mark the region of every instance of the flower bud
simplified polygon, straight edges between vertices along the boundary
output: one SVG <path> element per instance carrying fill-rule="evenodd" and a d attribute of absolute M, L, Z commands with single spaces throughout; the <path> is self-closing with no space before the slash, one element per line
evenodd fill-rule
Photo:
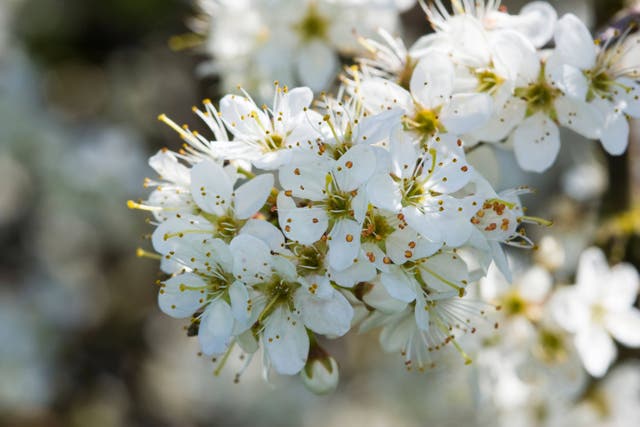
<path fill-rule="evenodd" d="M 311 391 L 316 394 L 327 394 L 333 392 L 336 388 L 339 381 L 339 372 L 337 363 L 334 358 L 322 351 L 323 354 L 316 357 L 310 357 L 300 375 L 305 386 Z"/>

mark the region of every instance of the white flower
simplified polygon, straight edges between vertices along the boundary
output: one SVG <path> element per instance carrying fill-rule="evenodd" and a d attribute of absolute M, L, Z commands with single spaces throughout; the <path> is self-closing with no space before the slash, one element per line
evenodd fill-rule
<path fill-rule="evenodd" d="M 403 220 L 411 227 L 431 242 L 446 244 L 453 247 L 465 243 L 472 231 L 470 220 L 473 213 L 473 197 L 458 198 L 452 195 L 468 183 L 471 176 L 471 168 L 466 162 L 461 141 L 447 134 L 430 140 L 426 150 L 415 147 L 409 133 L 405 132 L 398 126 L 392 134 L 390 143 L 391 171 L 382 171 L 371 179 L 367 186 L 370 200 L 374 206 L 393 212 L 402 213 Z"/>
<path fill-rule="evenodd" d="M 198 215 L 177 215 L 161 223 L 154 231 L 152 241 L 156 250 L 165 255 L 172 249 L 176 241 L 183 240 L 197 243 L 205 235 L 217 237 L 230 241 L 248 220 L 262 208 L 273 186 L 273 175 L 267 173 L 250 180 L 234 190 L 233 181 L 225 170 L 219 165 L 210 161 L 204 161 L 194 166 L 191 170 L 191 180 L 190 187 L 192 196 L 198 209 Z"/>
<path fill-rule="evenodd" d="M 305 365 L 309 351 L 309 339 L 307 328 L 316 333 L 332 337 L 343 336 L 350 328 L 354 310 L 344 296 L 333 288 L 326 277 L 314 276 L 304 279 L 293 276 L 279 276 L 267 286 L 272 294 L 266 310 L 274 306 L 272 313 L 265 314 L 264 327 L 262 334 L 262 340 L 265 347 L 268 363 L 280 374 L 292 375 L 301 371 Z"/>
<path fill-rule="evenodd" d="M 434 50 L 425 54 L 423 59 L 415 66 L 410 82 L 410 92 L 395 83 L 379 77 L 367 78 L 360 83 L 358 90 L 364 104 L 368 109 L 375 112 L 395 108 L 402 108 L 405 114 L 404 122 L 406 127 L 418 137 L 427 139 L 439 133 L 450 133 L 454 135 L 461 135 L 479 128 L 487 122 L 493 110 L 492 98 L 486 93 L 458 93 L 454 92 L 455 72 L 454 64 L 445 53 Z"/>
<path fill-rule="evenodd" d="M 316 129 L 321 119 L 318 113 L 308 109 L 314 97 L 311 90 L 305 87 L 290 89 L 278 87 L 273 102 L 273 109 L 260 109 L 245 91 L 245 96 L 227 95 L 220 101 L 220 113 L 222 120 L 234 137 L 233 141 L 218 146 L 217 150 L 224 158 L 232 160 L 239 159 L 251 161 L 254 166 L 261 169 L 273 170 L 291 161 L 293 150 L 315 148 L 315 140 L 320 136 Z"/>
<path fill-rule="evenodd" d="M 376 157 L 372 148 L 360 143 L 352 147 L 336 161 L 320 160 L 298 165 L 294 164 L 285 166 L 280 169 L 279 178 L 284 191 L 278 195 L 278 220 L 285 236 L 302 244 L 311 244 L 319 240 L 328 229 L 327 237 L 329 246 L 328 259 L 329 265 L 339 271 L 343 270 L 351 266 L 360 253 L 360 237 L 368 203 L 364 186 L 376 169 Z M 306 199 L 313 202 L 304 207 L 297 207 L 291 196 Z"/>
<path fill-rule="evenodd" d="M 219 239 L 206 240 L 196 247 L 187 245 L 176 249 L 175 261 L 183 267 L 182 272 L 163 282 L 158 294 L 158 302 L 162 311 L 175 318 L 184 318 L 191 317 L 192 324 L 199 325 L 198 336 L 203 354 L 223 354 L 228 348 L 233 336 L 242 333 L 250 327 L 251 310 L 249 292 L 244 283 L 234 280 L 232 274 L 232 255 L 228 246 Z"/>
<path fill-rule="evenodd" d="M 371 296 L 365 295 L 365 300 L 380 308 L 380 312 L 373 313 L 362 325 L 362 330 L 384 324 L 380 339 L 383 349 L 389 352 L 401 352 L 405 358 L 405 363 L 408 368 L 414 368 L 421 371 L 434 365 L 434 361 L 430 353 L 451 343 L 464 358 L 466 363 L 470 363 L 470 359 L 456 341 L 463 334 L 476 332 L 474 323 L 484 312 L 484 304 L 475 302 L 465 296 L 469 278 L 466 264 L 454 253 L 442 252 L 421 258 L 411 258 L 402 266 L 390 266 L 388 273 L 382 273 L 380 281 L 372 285 L 374 290 L 381 285 L 386 292 L 376 291 Z"/>
<path fill-rule="evenodd" d="M 567 14 L 559 20 L 555 33 L 556 48 L 547 61 L 546 73 L 556 86 L 569 96 L 579 101 L 587 101 L 591 112 L 585 112 L 583 121 L 579 115 L 562 124 L 584 134 L 584 128 L 588 125 L 584 120 L 592 121 L 592 126 L 598 127 L 596 132 L 587 131 L 585 136 L 599 138 L 607 152 L 614 155 L 622 154 L 627 147 L 629 136 L 629 127 L 626 114 L 636 118 L 640 116 L 640 86 L 636 81 L 640 74 L 640 60 L 636 59 L 640 53 L 640 39 L 626 39 L 626 35 L 612 47 L 607 43 L 601 48 L 594 42 L 586 26 L 575 15 Z"/>
<path fill-rule="evenodd" d="M 589 248 L 581 254 L 577 276 L 577 283 L 573 286 L 558 290 L 554 298 L 552 309 L 557 322 L 568 331 L 575 334 L 575 344 L 586 370 L 592 375 L 598 377 L 603 376 L 616 357 L 617 350 L 611 336 L 622 344 L 632 347 L 640 347 L 640 310 L 633 307 L 638 293 L 639 283 L 637 271 L 630 264 L 619 264 L 610 269 L 603 253 L 598 248 Z"/>
<path fill-rule="evenodd" d="M 424 8 L 432 25 L 439 31 L 445 31 L 450 30 L 451 22 L 460 16 L 468 16 L 477 19 L 486 31 L 508 29 L 517 31 L 527 38 L 537 47 L 543 47 L 552 37 L 557 14 L 551 5 L 543 1 L 534 1 L 527 4 L 523 7 L 518 15 L 512 15 L 507 13 L 500 0 L 452 0 L 454 15 L 449 13 L 440 0 L 436 0 L 431 6 Z"/>
<path fill-rule="evenodd" d="M 509 283 L 504 276 L 493 264 L 489 269 L 487 276 L 480 281 L 480 288 L 482 296 L 487 301 L 500 305 L 503 313 L 507 316 L 523 316 L 535 321 L 540 319 L 544 302 L 548 297 L 553 285 L 553 279 L 550 273 L 542 267 L 534 266 L 517 276 L 513 284 Z"/>
<path fill-rule="evenodd" d="M 352 1 L 318 0 L 289 0 L 232 2 L 221 0 L 201 1 L 201 8 L 211 22 L 194 26 L 194 31 L 207 35 L 206 52 L 214 58 L 210 64 L 205 65 L 205 71 L 221 75 L 224 87 L 230 88 L 240 84 L 258 95 L 260 99 L 265 99 L 273 92 L 272 81 L 277 79 L 310 87 L 316 92 L 326 89 L 333 80 L 340 64 L 339 55 L 352 55 L 358 48 L 353 32 L 364 35 L 369 35 L 378 28 L 385 28 L 392 32 L 398 24 L 398 13 L 409 5 L 413 0 L 397 2 L 374 0 Z M 361 14 L 362 8 L 367 8 L 367 14 Z"/>
<path fill-rule="evenodd" d="M 528 222 L 548 224 L 545 220 L 525 216 L 518 195 L 530 193 L 529 189 L 525 188 L 511 189 L 503 191 L 498 194 L 479 174 L 475 174 L 473 180 L 476 190 L 476 197 L 479 202 L 478 209 L 469 221 L 475 226 L 470 239 L 469 244 L 490 255 L 492 260 L 509 281 L 511 281 L 511 273 L 502 244 L 512 245 L 518 247 L 533 247 L 533 243 L 519 227 L 521 222 Z"/>
<path fill-rule="evenodd" d="M 145 179 L 144 187 L 155 187 L 145 202 L 137 203 L 130 200 L 127 204 L 129 208 L 151 211 L 157 221 L 164 221 L 176 215 L 193 213 L 196 207 L 189 190 L 190 182 L 190 171 L 188 167 L 180 163 L 176 154 L 166 149 L 160 151 L 149 159 L 149 165 L 159 174 L 159 180 Z"/>

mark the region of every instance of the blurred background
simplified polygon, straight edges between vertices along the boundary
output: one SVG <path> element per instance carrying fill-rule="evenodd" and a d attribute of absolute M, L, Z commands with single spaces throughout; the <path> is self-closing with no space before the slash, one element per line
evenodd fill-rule
<path fill-rule="evenodd" d="M 257 366 L 247 371 L 238 385 L 233 383 L 234 364 L 219 377 L 213 376 L 213 364 L 198 356 L 197 340 L 184 337 L 183 324 L 162 315 L 156 304 L 158 268 L 156 261 L 136 258 L 136 247 L 149 247 L 143 236 L 151 230 L 140 213 L 127 210 L 125 200 L 145 198 L 142 179 L 153 174 L 146 159 L 163 146 L 178 150 L 180 138 L 155 118 L 163 112 L 179 123 L 198 124 L 190 108 L 204 99 L 220 97 L 215 77 L 200 78 L 195 71 L 204 58 L 194 50 L 170 50 L 170 37 L 190 32 L 187 23 L 197 12 L 190 0 L 0 0 L 0 426 L 352 426 L 497 425 L 496 414 L 478 412 L 479 402 L 462 367 L 422 374 L 404 372 L 399 356 L 382 354 L 375 334 L 349 337 L 329 344 L 341 367 L 341 384 L 334 395 L 318 397 L 305 390 L 298 379 L 276 378 L 271 385 L 263 382 Z M 526 175 L 506 165 L 495 178 L 504 188 L 511 184 L 529 184 L 541 190 L 526 201 L 534 214 L 557 221 L 552 233 L 565 249 L 564 279 L 570 284 L 579 251 L 596 242 L 614 258 L 640 265 L 640 214 L 640 130 L 636 122 L 628 153 L 618 158 L 607 160 L 596 143 L 567 143 L 577 136 L 564 134 L 563 157 L 545 177 Z M 603 27 L 625 4 L 620 0 L 551 1 L 561 14 L 570 10 L 582 17 L 593 30 Z M 640 399 L 638 352 L 622 351 L 618 378 L 632 378 L 630 408 Z M 423 12 L 417 6 L 402 16 L 409 42 L 429 30 Z M 476 161 L 512 165 L 508 152 L 485 160 L 480 152 Z M 518 10 L 523 2 L 504 0 L 504 5 Z M 625 415 L 632 426 L 639 419 Z"/>

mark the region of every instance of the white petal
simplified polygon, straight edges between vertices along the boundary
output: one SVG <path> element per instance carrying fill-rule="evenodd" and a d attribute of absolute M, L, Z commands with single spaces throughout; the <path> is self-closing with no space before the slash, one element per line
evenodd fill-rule
<path fill-rule="evenodd" d="M 228 346 L 233 328 L 234 319 L 230 305 L 221 298 L 210 303 L 209 307 L 205 311 L 201 317 L 198 338 L 203 353 L 208 355 L 221 354 L 225 352 Z"/>
<path fill-rule="evenodd" d="M 373 206 L 393 212 L 398 212 L 401 208 L 402 195 L 399 187 L 388 174 L 379 174 L 372 177 L 367 184 L 367 194 L 369 200 Z"/>
<path fill-rule="evenodd" d="M 241 157 L 251 158 L 252 163 L 255 167 L 259 169 L 272 171 L 277 169 L 281 167 L 282 165 L 290 163 L 292 156 L 292 151 L 287 149 L 278 149 L 280 150 L 265 152 L 267 153 L 260 153 L 258 156 L 252 157 L 245 155 Z"/>
<path fill-rule="evenodd" d="M 595 377 L 602 377 L 606 372 L 617 356 L 617 350 L 611 338 L 603 328 L 593 325 L 575 335 L 575 342 L 576 348 L 583 362 L 583 364 L 588 373 Z"/>
<path fill-rule="evenodd" d="M 386 287 L 376 282 L 362 297 L 363 301 L 368 305 L 375 308 L 375 309 L 387 314 L 396 313 L 402 310 L 406 307 L 407 303 L 392 297 L 386 290 Z"/>
<path fill-rule="evenodd" d="M 554 36 L 556 44 L 556 53 L 562 58 L 563 62 L 583 70 L 589 70 L 595 65 L 596 49 L 593 39 L 589 31 L 581 20 L 572 14 L 565 14 L 557 23 Z"/>
<path fill-rule="evenodd" d="M 326 44 L 320 41 L 313 42 L 304 44 L 299 51 L 298 61 L 297 66 L 298 76 L 301 81 L 312 89 L 317 92 L 327 88 L 336 73 L 339 64 L 336 53 Z"/>
<path fill-rule="evenodd" d="M 514 128 L 522 122 L 525 117 L 527 107 L 525 101 L 510 96 L 501 107 L 497 107 L 493 115 L 485 125 L 479 129 L 472 132 L 472 136 L 478 140 L 490 142 L 498 142 L 503 140 L 511 133 Z M 502 86 L 506 89 L 510 91 L 506 86 Z"/>
<path fill-rule="evenodd" d="M 512 282 L 512 272 L 506 255 L 502 246 L 500 242 L 492 241 L 488 242 L 491 254 L 491 258 L 493 262 L 504 276 L 508 282 Z"/>
<path fill-rule="evenodd" d="M 580 256 L 576 280 L 576 288 L 580 294 L 586 301 L 594 302 L 599 301 L 610 271 L 608 263 L 604 254 L 599 248 L 592 247 L 583 251 Z"/>
<path fill-rule="evenodd" d="M 203 161 L 193 166 L 191 173 L 191 192 L 194 199 L 198 206 L 206 212 L 221 216 L 231 207 L 231 194 L 233 190 L 232 185 L 227 175 L 221 166 L 211 161 Z"/>
<path fill-rule="evenodd" d="M 518 280 L 518 290 L 520 294 L 525 300 L 537 303 L 542 303 L 546 299 L 553 284 L 553 279 L 550 273 L 542 267 L 534 266 L 526 271 Z"/>
<path fill-rule="evenodd" d="M 526 38 L 516 31 L 510 30 L 504 30 L 489 33 L 489 41 L 490 41 L 494 66 L 499 75 L 510 81 L 515 81 L 518 77 L 521 69 L 527 65 L 526 60 L 531 56 L 535 57 L 536 52 L 534 46 Z"/>
<path fill-rule="evenodd" d="M 622 263 L 612 267 L 605 286 L 603 286 L 605 294 L 602 298 L 602 305 L 613 311 L 623 311 L 634 305 L 637 298 L 640 284 L 638 274 L 635 268 L 631 264 Z"/>
<path fill-rule="evenodd" d="M 280 184 L 285 191 L 291 191 L 292 196 L 314 200 L 320 200 L 324 199 L 324 191 L 327 177 L 330 167 L 329 163 L 325 161 L 316 161 L 302 164 L 291 164 L 283 165 L 279 170 L 279 178 Z"/>
<path fill-rule="evenodd" d="M 266 243 L 255 237 L 245 234 L 240 234 L 233 239 L 230 244 L 230 248 L 234 258 L 233 273 L 235 278 L 248 284 L 253 284 L 262 282 L 271 277 L 271 255 L 270 250 Z"/>
<path fill-rule="evenodd" d="M 635 118 L 640 118 L 640 82 L 637 82 L 631 79 L 622 77 L 617 79 L 617 82 L 621 84 L 629 90 L 625 89 L 620 90 L 620 97 L 624 101 L 626 105 L 624 109 L 625 113 Z"/>
<path fill-rule="evenodd" d="M 152 243 L 155 250 L 161 254 L 165 255 L 179 248 L 200 246 L 203 240 L 213 236 L 214 230 L 214 226 L 203 218 L 198 216 L 184 214 L 177 218 L 171 218 L 161 223 L 154 231 L 152 235 Z"/>
<path fill-rule="evenodd" d="M 428 57 L 420 61 L 414 69 L 410 83 L 411 93 L 418 103 L 425 108 L 432 109 L 446 103 L 453 91 L 454 66 L 446 54 L 436 51 L 432 51 Z"/>
<path fill-rule="evenodd" d="M 534 1 L 527 4 L 521 9 L 519 15 L 523 18 L 515 29 L 523 33 L 536 47 L 541 48 L 552 38 L 557 19 L 557 14 L 554 8 L 550 4 L 545 1 Z"/>
<path fill-rule="evenodd" d="M 302 289 L 307 292 L 311 296 L 326 300 L 331 300 L 335 291 L 327 275 L 319 275 L 315 274 L 304 277 L 299 277 L 298 282 L 302 285 Z"/>
<path fill-rule="evenodd" d="M 403 178 L 412 176 L 415 168 L 418 157 L 413 139 L 411 135 L 403 130 L 402 126 L 396 126 L 391 135 L 390 142 L 390 150 L 392 158 L 393 168 L 393 173 L 398 177 Z"/>
<path fill-rule="evenodd" d="M 640 310 L 633 308 L 617 313 L 609 313 L 606 317 L 606 328 L 617 341 L 628 347 L 640 347 Z"/>
<path fill-rule="evenodd" d="M 173 277 L 164 282 L 160 289 L 158 296 L 158 303 L 161 310 L 170 316 L 176 318 L 184 318 L 192 316 L 203 304 L 205 295 L 201 291 L 206 291 L 206 284 L 199 276 L 189 273 L 185 273 Z"/>
<path fill-rule="evenodd" d="M 385 352 L 398 352 L 406 350 L 407 344 L 416 330 L 416 325 L 414 316 L 404 316 L 396 318 L 395 322 L 385 325 L 380 335 L 380 343 Z"/>
<path fill-rule="evenodd" d="M 371 78 L 363 81 L 360 87 L 360 93 L 364 105 L 367 109 L 375 112 L 384 111 L 400 107 L 406 110 L 413 107 L 413 101 L 409 92 L 398 85 L 386 79 L 380 78 Z"/>
<path fill-rule="evenodd" d="M 511 137 L 514 148 L 517 161 L 521 168 L 527 171 L 542 172 L 549 168 L 554 162 L 558 154 L 560 147 L 560 140 L 558 128 L 553 121 L 542 113 L 538 113 L 533 116 L 526 119 L 516 128 Z"/>
<path fill-rule="evenodd" d="M 354 313 L 353 308 L 346 299 L 340 292 L 333 290 L 331 297 L 328 299 L 318 298 L 302 289 L 296 292 L 294 299 L 294 304 L 306 326 L 313 331 L 319 334 L 333 336 L 341 336 L 345 334 L 349 331 Z"/>
<path fill-rule="evenodd" d="M 360 251 L 360 242 L 362 226 L 354 220 L 342 219 L 336 222 L 329 235 L 329 242 L 328 261 L 331 267 L 338 271 L 342 271 L 352 265 L 357 258 Z"/>
<path fill-rule="evenodd" d="M 361 254 L 351 266 L 341 271 L 339 271 L 329 268 L 329 277 L 340 286 L 350 288 L 361 282 L 366 282 L 375 278 L 377 274 L 376 265 L 368 260 L 369 259 Z"/>
<path fill-rule="evenodd" d="M 368 195 L 366 189 L 367 188 L 361 188 L 356 195 L 352 197 L 351 202 L 351 208 L 353 211 L 353 217 L 358 223 L 362 223 L 364 221 L 369 205 Z"/>
<path fill-rule="evenodd" d="M 547 79 L 552 82 L 567 95 L 579 101 L 585 101 L 589 86 L 589 82 L 581 69 L 563 62 L 559 54 L 554 54 L 549 57 L 546 64 L 545 71 Z"/>
<path fill-rule="evenodd" d="M 376 168 L 376 157 L 372 149 L 365 145 L 356 145 L 351 148 L 337 160 L 333 170 L 333 175 L 336 181 L 338 188 L 342 191 L 348 192 L 356 189 L 365 183 L 372 175 Z"/>
<path fill-rule="evenodd" d="M 456 291 L 462 288 L 465 288 L 469 281 L 469 277 L 467 265 L 459 256 L 449 253 L 441 253 L 428 258 L 419 265 L 421 275 L 423 279 L 429 287 L 442 292 Z"/>
<path fill-rule="evenodd" d="M 586 329 L 590 320 L 590 307 L 586 305 L 580 299 L 574 287 L 565 287 L 556 290 L 549 304 L 551 312 L 556 321 L 561 327 L 570 332 L 575 333 Z"/>
<path fill-rule="evenodd" d="M 308 355 L 309 345 L 309 339 L 305 328 L 301 320 L 293 316 L 287 309 L 280 307 L 275 310 L 269 317 L 263 333 L 263 342 L 266 352 L 272 365 L 277 372 L 284 375 L 293 375 L 297 373 L 304 367 Z"/>
<path fill-rule="evenodd" d="M 392 297 L 400 301 L 408 303 L 414 301 L 416 298 L 416 290 L 414 285 L 408 275 L 399 266 L 391 266 L 388 273 L 382 273 L 380 277 L 381 283 L 389 294 Z"/>
<path fill-rule="evenodd" d="M 587 138 L 594 139 L 598 138 L 604 123 L 601 118 L 601 114 L 593 104 L 585 102 L 581 100 L 572 99 L 566 96 L 561 96 L 555 101 L 554 105 L 556 109 L 558 120 L 561 124 Z"/>
<path fill-rule="evenodd" d="M 273 175 L 269 173 L 265 173 L 257 176 L 241 186 L 235 191 L 234 202 L 235 216 L 239 219 L 246 219 L 252 216 L 263 207 L 273 187 L 274 181 Z"/>
<path fill-rule="evenodd" d="M 256 104 L 244 97 L 235 95 L 226 95 L 220 102 L 220 113 L 223 120 L 232 134 L 239 138 L 248 138 L 252 139 L 265 137 L 264 129 L 270 129 L 270 121 L 265 113 L 258 108 Z"/>
<path fill-rule="evenodd" d="M 468 184 L 473 174 L 471 166 L 466 162 L 464 151 L 456 145 L 459 140 L 451 135 L 442 135 L 434 150 L 431 155 L 436 157 L 433 160 L 433 170 L 428 159 L 426 164 L 430 167 L 425 173 L 430 174 L 429 179 L 425 186 L 430 190 L 438 193 L 449 194 L 454 193 L 463 187 Z M 452 144 L 457 150 L 449 148 Z M 452 139 L 454 141 L 446 141 Z"/>
<path fill-rule="evenodd" d="M 393 129 L 396 124 L 400 122 L 400 118 L 403 112 L 401 108 L 394 108 L 396 109 L 389 110 L 373 115 L 369 115 L 360 120 L 354 132 L 354 144 L 375 144 L 386 140 L 389 138 L 390 130 Z"/>
<path fill-rule="evenodd" d="M 246 327 L 250 327 L 249 321 L 250 317 L 249 300 L 249 293 L 244 283 L 236 281 L 229 287 L 229 294 L 233 316 L 235 319 Z"/>
<path fill-rule="evenodd" d="M 451 99 L 444 107 L 440 114 L 440 121 L 447 130 L 447 132 L 459 135 L 478 129 L 486 124 L 493 113 L 493 102 L 491 96 L 485 93 L 479 93 L 477 94 L 455 94 Z"/>
<path fill-rule="evenodd" d="M 416 324 L 420 330 L 428 332 L 430 328 L 429 320 L 430 322 L 430 315 L 426 301 L 423 294 L 420 291 L 417 295 L 415 309 L 415 318 Z"/>
<path fill-rule="evenodd" d="M 406 221 L 409 225 L 412 228 L 429 241 L 434 242 L 442 242 L 443 237 L 442 232 L 429 217 L 429 216 L 422 212 L 414 206 L 409 206 L 402 210 Z"/>
<path fill-rule="evenodd" d="M 607 117 L 600 138 L 604 149 L 611 155 L 620 155 L 624 153 L 629 143 L 629 124 L 625 115 L 621 113 L 618 114 L 614 113 Z"/>
<path fill-rule="evenodd" d="M 286 94 L 283 95 L 283 106 L 286 105 L 286 110 L 282 112 L 290 116 L 294 116 L 304 112 L 304 109 L 309 107 L 313 100 L 313 93 L 311 89 L 307 87 L 299 87 L 288 90 Z M 281 107 L 278 111 L 284 110 L 285 108 Z"/>
<path fill-rule="evenodd" d="M 464 65 L 475 68 L 486 66 L 490 61 L 490 52 L 488 42 L 486 36 L 487 33 L 478 19 L 468 14 L 456 14 L 447 20 L 447 34 L 451 39 L 454 58 L 459 61 Z M 431 58 L 431 54 L 428 54 L 425 59 Z"/>
<path fill-rule="evenodd" d="M 188 168 L 179 162 L 174 153 L 168 150 L 160 150 L 153 156 L 149 158 L 149 165 L 159 174 L 160 178 L 180 185 L 189 186 L 190 178 L 189 168 Z"/>
<path fill-rule="evenodd" d="M 328 225 L 328 217 L 326 212 L 321 208 L 310 208 L 306 207 L 300 208 L 295 207 L 293 200 L 285 195 L 282 191 L 278 196 L 277 202 L 278 210 L 278 220 L 281 228 L 287 237 L 302 244 L 311 244 L 319 240 L 327 229 Z"/>
<path fill-rule="evenodd" d="M 267 244 L 272 251 L 277 252 L 281 251 L 285 248 L 284 244 L 285 240 L 283 235 L 279 228 L 264 220 L 255 219 L 251 219 L 244 225 L 240 231 L 240 234 L 246 233 L 258 238 Z"/>

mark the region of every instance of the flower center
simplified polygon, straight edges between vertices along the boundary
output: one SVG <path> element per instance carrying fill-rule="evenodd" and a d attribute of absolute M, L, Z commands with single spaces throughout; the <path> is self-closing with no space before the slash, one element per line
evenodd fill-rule
<path fill-rule="evenodd" d="M 406 128 L 419 134 L 425 139 L 433 136 L 439 131 L 441 132 L 446 131 L 439 120 L 438 111 L 424 108 L 417 108 L 415 115 L 411 118 L 405 117 L 404 123 Z"/>
<path fill-rule="evenodd" d="M 512 293 L 505 297 L 501 304 L 505 312 L 508 316 L 523 315 L 526 309 L 526 303 L 518 293 Z"/>
<path fill-rule="evenodd" d="M 300 276 L 305 276 L 310 274 L 319 273 L 321 269 L 323 269 L 325 255 L 323 251 L 324 247 L 321 241 L 313 246 L 304 246 L 302 245 L 294 247 L 293 251 L 298 260 L 297 271 Z M 321 244 L 323 248 L 317 248 Z"/>
<path fill-rule="evenodd" d="M 316 5 L 312 3 L 307 10 L 306 14 L 303 18 L 294 28 L 299 34 L 302 40 L 306 41 L 310 41 L 314 39 L 325 39 L 327 36 L 329 28 L 329 21 L 319 13 Z"/>
<path fill-rule="evenodd" d="M 540 333 L 538 341 L 541 359 L 547 362 L 558 362 L 564 360 L 566 357 L 566 351 L 564 341 L 561 335 L 557 332 L 545 329 L 543 329 Z"/>
<path fill-rule="evenodd" d="M 390 225 L 387 219 L 383 216 L 374 214 L 370 210 L 365 218 L 364 225 L 361 235 L 361 242 L 367 242 L 378 243 L 386 240 L 386 238 L 394 232 L 395 228 Z"/>
<path fill-rule="evenodd" d="M 590 102 L 597 96 L 608 99 L 611 98 L 611 94 L 612 86 L 615 86 L 616 82 L 612 79 L 610 77 L 606 72 L 602 71 L 598 72 L 586 71 L 585 76 L 589 79 L 590 83 L 589 89 L 587 93 L 587 101 Z"/>
<path fill-rule="evenodd" d="M 543 112 L 551 116 L 555 116 L 554 103 L 555 99 L 560 95 L 560 91 L 542 80 L 523 88 L 518 88 L 514 91 L 516 95 L 527 103 L 527 116 L 530 116 L 538 112 Z"/>
<path fill-rule="evenodd" d="M 335 220 L 347 217 L 353 217 L 354 213 L 351 204 L 351 200 L 357 191 L 350 193 L 337 191 L 329 194 L 326 200 L 325 208 L 331 219 Z"/>
<path fill-rule="evenodd" d="M 236 236 L 238 230 L 243 226 L 245 221 L 239 220 L 232 215 L 226 214 L 227 215 L 218 216 L 205 212 L 201 212 L 200 215 L 202 216 L 214 225 L 214 235 L 228 242 Z"/>
<path fill-rule="evenodd" d="M 264 140 L 266 152 L 279 150 L 284 147 L 284 139 L 281 135 L 277 134 L 270 134 L 272 135 L 268 135 L 266 139 Z"/>
<path fill-rule="evenodd" d="M 478 92 L 494 93 L 497 89 L 505 80 L 499 76 L 492 71 L 488 70 L 482 70 L 480 71 L 476 71 L 475 74 L 478 81 L 477 90 Z"/>

